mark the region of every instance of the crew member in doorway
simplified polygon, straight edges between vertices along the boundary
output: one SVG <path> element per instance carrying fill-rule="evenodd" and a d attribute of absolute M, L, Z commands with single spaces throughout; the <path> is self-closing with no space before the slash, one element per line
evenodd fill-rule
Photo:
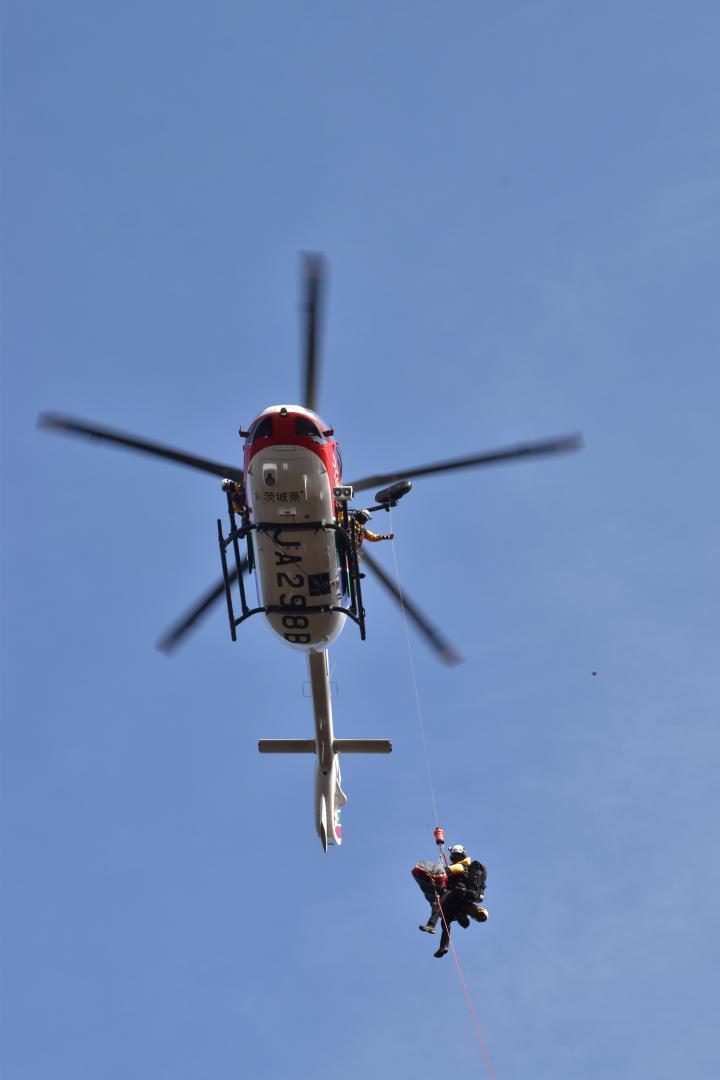
<path fill-rule="evenodd" d="M 429 933 L 435 933 L 438 919 L 442 919 L 442 932 L 439 949 L 433 954 L 439 959 L 448 953 L 450 933 L 449 929 L 451 922 L 456 921 L 464 928 L 468 928 L 470 917 L 478 922 L 485 922 L 488 918 L 488 910 L 478 905 L 483 900 L 487 874 L 483 864 L 470 858 L 462 845 L 454 845 L 450 850 L 450 861 L 447 867 L 447 882 L 446 889 L 432 907 L 431 915 L 426 924 L 420 925 L 419 929 Z"/>
<path fill-rule="evenodd" d="M 377 534 L 366 528 L 367 522 L 371 519 L 371 515 L 368 510 L 361 509 L 353 512 L 352 517 L 353 526 L 355 530 L 355 534 L 356 550 L 359 551 L 364 541 L 376 542 L 384 540 L 394 540 L 394 534 Z"/>
<path fill-rule="evenodd" d="M 222 488 L 224 492 L 230 496 L 234 512 L 244 521 L 249 513 L 245 488 L 243 483 L 234 481 L 230 479 L 225 479 L 222 483 Z"/>

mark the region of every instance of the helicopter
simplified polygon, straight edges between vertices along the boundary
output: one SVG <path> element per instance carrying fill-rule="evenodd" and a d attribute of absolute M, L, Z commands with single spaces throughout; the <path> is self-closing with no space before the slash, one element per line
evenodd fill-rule
<path fill-rule="evenodd" d="M 315 731 L 314 739 L 259 740 L 258 749 L 263 754 L 310 754 L 316 757 L 314 793 L 316 830 L 324 850 L 342 843 L 341 811 L 347 800 L 341 781 L 340 754 L 390 754 L 391 742 L 381 739 L 335 739 L 333 725 L 328 650 L 349 621 L 355 622 L 364 641 L 366 633 L 362 586 L 366 571 L 373 575 L 405 612 L 441 660 L 449 665 L 461 662 L 456 650 L 366 550 L 364 525 L 371 513 L 391 510 L 411 489 L 413 479 L 458 470 L 572 451 L 583 446 L 580 434 L 523 443 L 469 456 L 360 477 L 349 484 L 343 480 L 341 454 L 334 430 L 317 414 L 319 346 L 325 276 L 325 258 L 315 253 L 302 256 L 304 339 L 302 404 L 269 405 L 238 433 L 244 441 L 243 464 L 226 464 L 66 415 L 48 412 L 38 416 L 38 427 L 132 449 L 220 477 L 226 497 L 229 528 L 226 534 L 221 518 L 216 521 L 222 576 L 157 643 L 164 653 L 171 654 L 200 619 L 225 597 L 231 636 L 236 641 L 237 626 L 256 615 L 264 616 L 271 629 L 286 645 L 307 655 Z M 377 488 L 373 506 L 360 512 L 350 505 L 357 493 Z M 258 603 L 251 607 L 244 584 L 250 574 L 257 580 Z"/>

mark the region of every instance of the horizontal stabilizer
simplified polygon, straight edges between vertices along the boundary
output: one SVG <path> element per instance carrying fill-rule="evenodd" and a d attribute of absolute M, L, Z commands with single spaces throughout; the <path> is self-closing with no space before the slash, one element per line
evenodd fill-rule
<path fill-rule="evenodd" d="M 361 753 L 378 754 L 386 754 L 392 752 L 392 745 L 390 741 L 386 740 L 368 740 L 346 739 L 333 740 L 333 752 L 338 753 L 361 754 Z"/>
<path fill-rule="evenodd" d="M 303 753 L 316 754 L 316 745 L 315 740 L 311 739 L 303 740 L 267 740 L 263 739 L 258 741 L 258 748 L 261 753 Z"/>

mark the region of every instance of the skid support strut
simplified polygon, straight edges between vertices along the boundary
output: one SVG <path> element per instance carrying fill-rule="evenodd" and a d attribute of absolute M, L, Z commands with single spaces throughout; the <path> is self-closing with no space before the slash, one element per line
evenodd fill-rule
<path fill-rule="evenodd" d="M 268 532 L 276 540 L 282 533 L 307 531 L 314 532 L 321 530 L 335 533 L 340 569 L 347 577 L 349 602 L 347 606 L 326 604 L 308 605 L 302 608 L 303 616 L 333 612 L 340 612 L 358 625 L 361 639 L 366 640 L 365 611 L 363 606 L 356 538 L 345 500 L 341 500 L 338 520 L 285 524 L 262 522 L 251 522 L 245 518 L 239 527 L 230 494 L 228 496 L 228 513 L 230 521 L 230 532 L 225 536 L 221 520 L 217 519 L 218 539 L 231 637 L 236 640 L 236 627 L 253 615 L 261 613 L 298 614 L 298 608 L 290 605 L 271 604 L 252 607 L 248 606 L 243 577 L 244 569 L 254 569 L 252 533 Z M 238 584 L 241 614 L 236 617 L 232 596 L 232 580 L 228 566 L 227 550 L 232 547 Z M 247 559 L 243 560 L 240 551 L 240 541 L 247 543 Z"/>

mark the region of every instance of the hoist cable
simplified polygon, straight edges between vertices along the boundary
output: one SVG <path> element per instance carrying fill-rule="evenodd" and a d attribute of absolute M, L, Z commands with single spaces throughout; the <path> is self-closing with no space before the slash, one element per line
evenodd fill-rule
<path fill-rule="evenodd" d="M 396 579 L 405 633 L 411 675 L 414 691 L 428 782 L 433 809 L 435 826 L 439 825 L 439 817 L 431 767 L 430 758 L 421 703 L 409 630 L 405 609 L 403 592 L 400 580 L 399 569 L 395 539 L 391 543 L 394 561 Z M 390 511 L 390 532 L 394 533 L 392 518 L 392 511 Z"/>
<path fill-rule="evenodd" d="M 393 538 L 392 545 L 396 579 L 406 639 L 409 662 L 414 692 L 429 789 L 434 813 L 435 825 L 439 824 L 437 801 L 432 776 L 430 757 L 417 679 L 412 646 L 404 604 L 396 546 Z M 467 985 L 439 896 L 436 889 L 436 902 L 449 943 L 458 975 L 470 1014 L 476 1036 L 491 1080 L 497 1080 L 469 989 Z M 390 511 L 390 530 L 393 534 L 392 511 Z"/>

